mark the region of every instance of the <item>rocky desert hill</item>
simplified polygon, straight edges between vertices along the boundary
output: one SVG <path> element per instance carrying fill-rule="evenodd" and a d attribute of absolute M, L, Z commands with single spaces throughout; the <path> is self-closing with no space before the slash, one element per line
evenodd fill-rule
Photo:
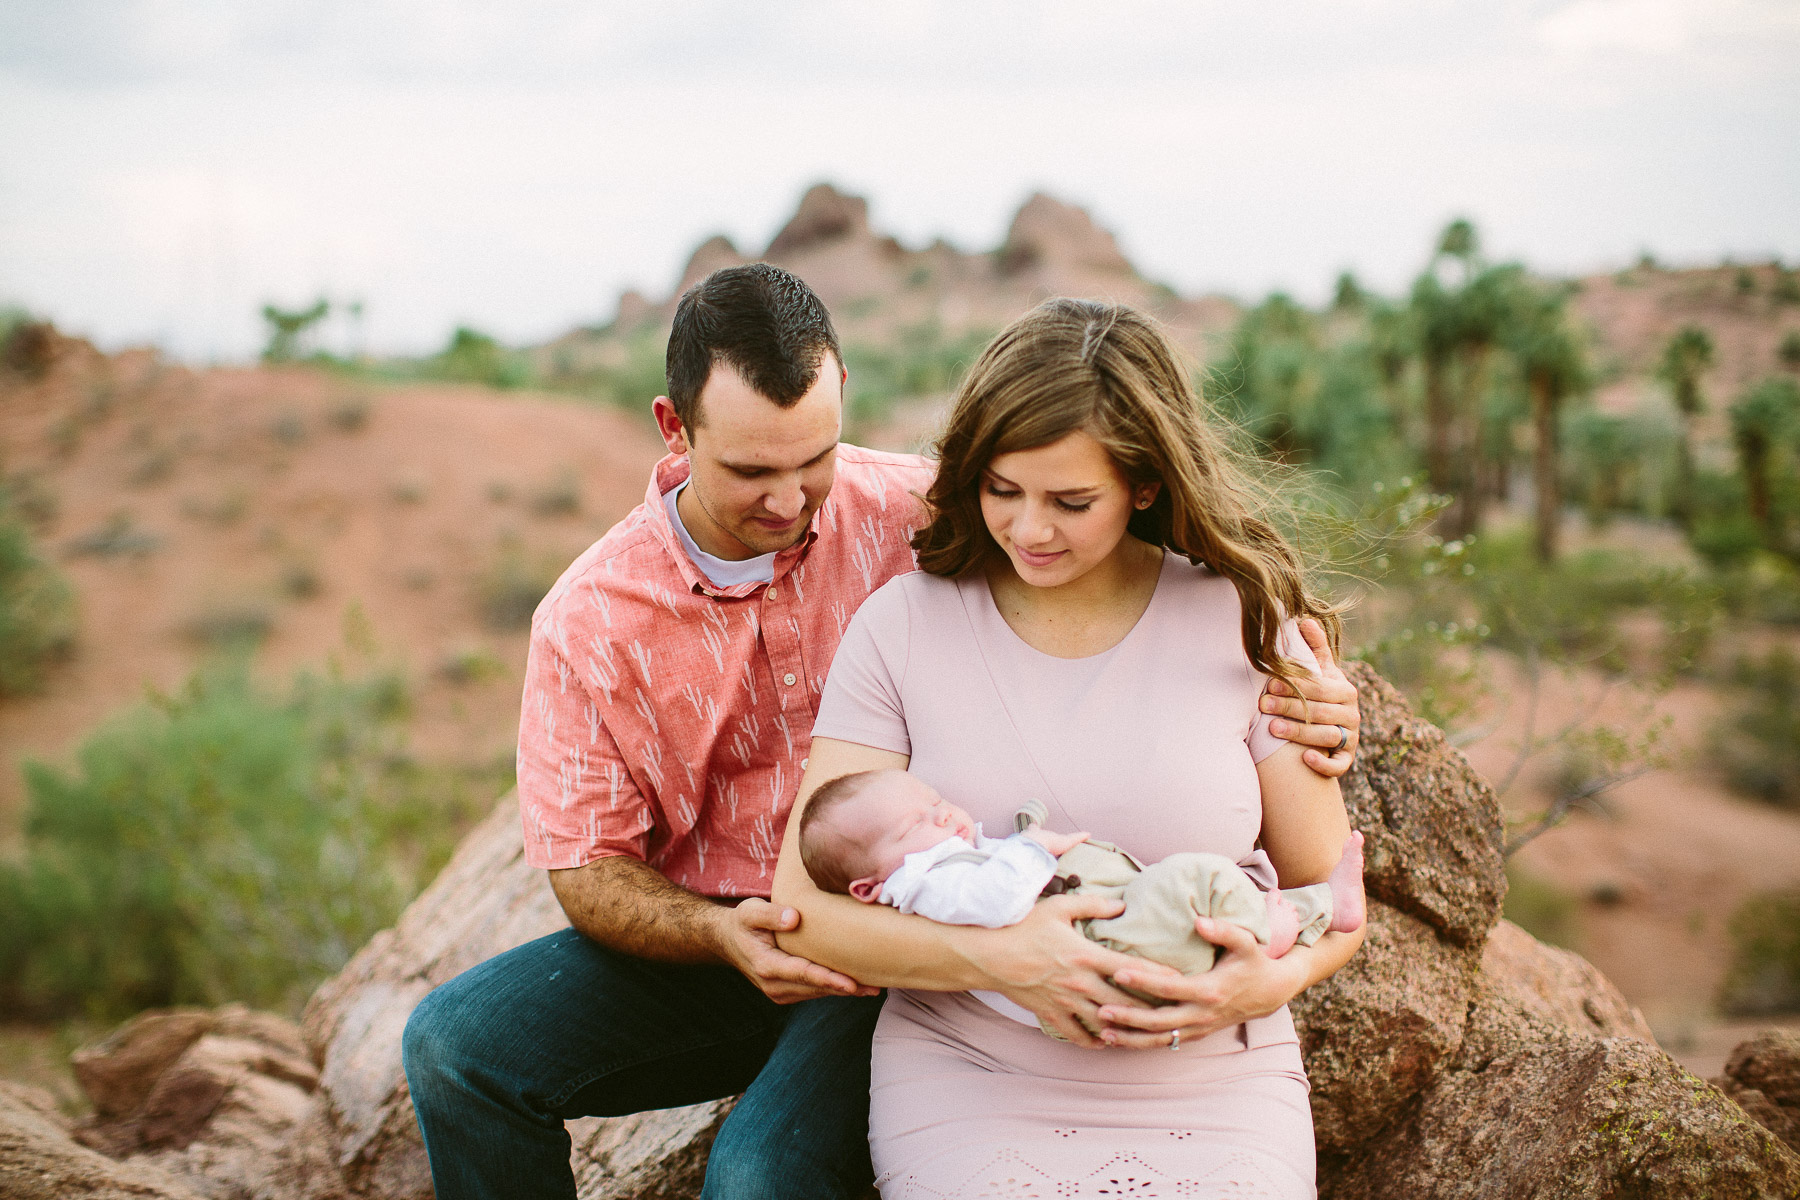
<path fill-rule="evenodd" d="M 1354 666 L 1367 718 L 1365 753 L 1345 784 L 1354 822 L 1368 833 L 1369 941 L 1347 968 L 1295 1004 L 1312 1090 L 1322 1194 L 1328 1200 L 1504 1200 L 1711 1196 L 1716 1200 L 1776 1200 L 1800 1189 L 1790 1112 L 1800 1095 L 1800 1039 L 1767 1037 L 1743 1046 L 1715 1087 L 1685 1072 L 1652 1044 L 1641 1018 L 1592 967 L 1497 920 L 1503 885 L 1495 797 L 1451 747 L 1371 671 Z M 562 924 L 542 873 L 523 866 L 519 823 L 504 799 L 430 890 L 312 998 L 302 1028 L 239 1008 L 145 1014 L 76 1057 L 95 1114 L 71 1127 L 40 1091 L 0 1089 L 0 1176 L 22 1200 L 71 1194 L 163 1200 L 427 1200 L 430 1178 L 398 1059 L 406 1016 L 428 989 L 476 961 Z M 695 1195 L 711 1139 L 730 1098 L 678 1110 L 572 1123 L 571 1163 L 583 1200 L 684 1200 Z M 1155 1196 L 1199 1193 L 1133 1162 L 1085 1178 L 972 1177 L 959 1195 Z"/>

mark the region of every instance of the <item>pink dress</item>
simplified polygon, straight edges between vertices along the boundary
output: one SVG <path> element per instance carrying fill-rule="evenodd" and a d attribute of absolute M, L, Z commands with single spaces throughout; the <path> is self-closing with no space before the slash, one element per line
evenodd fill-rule
<path fill-rule="evenodd" d="M 1014 809 L 1034 796 L 1048 805 L 1052 829 L 1089 830 L 1149 862 L 1179 851 L 1210 851 L 1254 867 L 1262 812 L 1255 763 L 1280 746 L 1256 708 L 1265 681 L 1243 654 L 1237 592 L 1223 577 L 1168 554 L 1151 603 L 1121 643 L 1091 658 L 1058 659 L 1031 648 L 1004 622 L 983 578 L 954 581 L 913 572 L 874 592 L 856 614 L 833 662 L 813 734 L 911 755 L 909 768 L 994 831 L 1006 832 Z M 1059 1042 L 963 993 L 892 990 L 873 1040 L 871 1152 L 884 1200 L 938 1200 L 951 1197 L 1313 1197 L 1314 1157 L 1308 1087 L 1288 1010 L 1183 1045 L 1180 1051 L 1083 1049 Z M 1311 666 L 1313 657 L 1290 623 L 1282 635 L 1285 653 Z"/>

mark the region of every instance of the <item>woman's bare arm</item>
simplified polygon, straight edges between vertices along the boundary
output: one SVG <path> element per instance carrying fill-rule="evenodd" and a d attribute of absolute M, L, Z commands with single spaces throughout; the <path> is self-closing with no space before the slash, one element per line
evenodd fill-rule
<path fill-rule="evenodd" d="M 1302 762 L 1302 747 L 1291 743 L 1282 746 L 1257 765 L 1263 808 L 1261 843 L 1285 889 L 1324 881 L 1338 862 L 1351 829 L 1337 780 L 1314 772 Z"/>
<path fill-rule="evenodd" d="M 1098 1042 L 1082 1022 L 1097 1028 L 1100 1005 L 1130 1006 L 1140 1003 L 1111 984 L 1108 976 L 1127 966 L 1143 968 L 1144 963 L 1091 942 L 1072 927 L 1076 919 L 1117 915 L 1123 904 L 1097 897 L 1057 897 L 1038 903 L 1026 921 L 1000 930 L 946 925 L 818 890 L 799 859 L 798 838 L 799 820 L 812 793 L 825 781 L 857 771 L 908 766 L 906 755 L 826 738 L 814 738 L 776 869 L 773 900 L 802 914 L 797 928 L 776 935 L 780 948 L 873 986 L 945 991 L 983 989 L 1001 992 L 1052 1024 L 1074 1043 L 1092 1045 Z"/>

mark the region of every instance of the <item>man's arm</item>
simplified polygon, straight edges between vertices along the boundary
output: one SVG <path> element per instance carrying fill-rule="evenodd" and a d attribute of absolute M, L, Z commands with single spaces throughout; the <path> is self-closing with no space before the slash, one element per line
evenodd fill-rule
<path fill-rule="evenodd" d="M 573 927 L 583 935 L 620 953 L 671 963 L 719 963 L 734 967 L 776 1003 L 787 1004 L 826 995 L 873 995 L 876 989 L 862 987 L 850 978 L 775 947 L 775 933 L 795 928 L 799 914 L 754 897 L 729 907 L 684 889 L 644 862 L 616 854 L 576 868 L 550 870 L 551 886 Z"/>
<path fill-rule="evenodd" d="M 1298 679 L 1300 696 L 1280 680 L 1271 679 L 1260 702 L 1261 711 L 1279 717 L 1270 725 L 1270 733 L 1306 748 L 1301 761 L 1317 774 L 1334 780 L 1347 773 L 1354 761 L 1359 743 L 1360 713 L 1358 692 L 1336 661 L 1322 627 L 1310 618 L 1299 621 L 1298 628 L 1319 661 L 1319 674 Z"/>

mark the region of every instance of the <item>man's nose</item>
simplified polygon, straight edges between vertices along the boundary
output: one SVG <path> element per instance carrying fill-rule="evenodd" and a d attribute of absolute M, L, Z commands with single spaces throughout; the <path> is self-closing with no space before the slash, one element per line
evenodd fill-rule
<path fill-rule="evenodd" d="M 766 495 L 764 502 L 766 508 L 775 516 L 782 519 L 791 519 L 797 516 L 804 507 L 804 493 L 797 476 L 774 486 Z"/>

